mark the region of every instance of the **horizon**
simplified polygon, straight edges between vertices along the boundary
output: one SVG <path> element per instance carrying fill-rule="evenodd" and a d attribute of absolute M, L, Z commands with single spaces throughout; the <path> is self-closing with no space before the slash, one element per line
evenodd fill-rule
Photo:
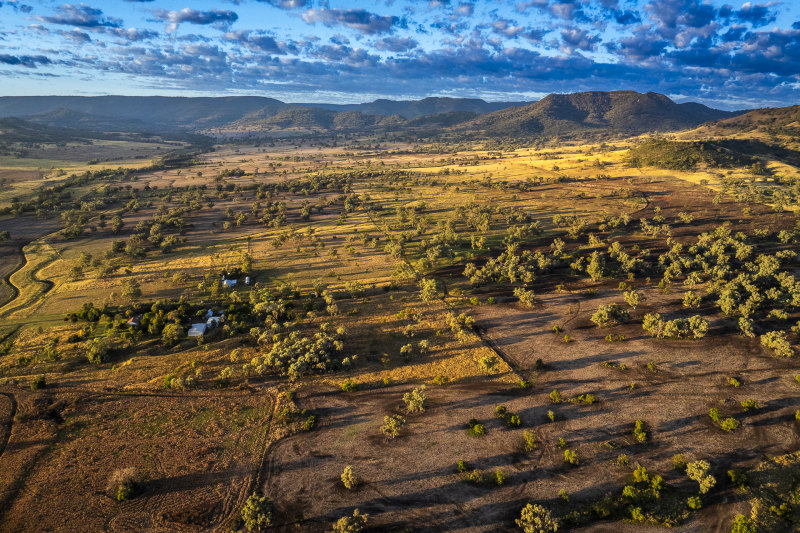
<path fill-rule="evenodd" d="M 418 100 L 426 97 L 479 98 L 488 102 L 535 101 L 549 94 L 615 90 L 622 78 L 631 91 L 661 93 L 680 103 L 692 101 L 728 111 L 800 103 L 800 5 L 784 2 L 752 3 L 687 0 L 539 0 L 506 3 L 431 1 L 380 2 L 365 9 L 359 2 L 303 0 L 205 0 L 188 5 L 174 0 L 127 0 L 115 3 L 56 3 L 9 0 L 0 2 L 0 73 L 5 80 L 2 96 L 173 96 L 196 97 L 260 96 L 292 103 L 366 103 L 377 99 Z"/>

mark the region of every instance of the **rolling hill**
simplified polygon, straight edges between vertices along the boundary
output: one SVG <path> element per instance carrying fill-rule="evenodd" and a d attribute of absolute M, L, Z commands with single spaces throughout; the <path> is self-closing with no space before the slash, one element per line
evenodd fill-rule
<path fill-rule="evenodd" d="M 694 127 L 704 122 L 731 117 L 736 113 L 721 111 L 696 103 L 677 104 L 666 96 L 652 92 L 644 94 L 631 91 L 615 91 L 611 92 L 591 92 L 568 94 L 552 94 L 535 103 L 522 107 L 515 107 L 487 114 L 460 125 L 456 129 L 463 131 L 481 132 L 488 135 L 519 136 L 570 136 L 597 133 L 626 134 L 637 134 L 652 131 L 672 131 Z"/>

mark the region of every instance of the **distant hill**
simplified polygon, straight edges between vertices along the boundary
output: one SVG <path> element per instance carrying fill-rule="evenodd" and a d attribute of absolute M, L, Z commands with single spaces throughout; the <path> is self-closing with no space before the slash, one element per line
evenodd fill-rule
<path fill-rule="evenodd" d="M 238 119 L 248 113 L 269 107 L 282 107 L 286 104 L 270 98 L 254 97 L 230 97 L 208 98 L 108 96 L 91 97 L 33 96 L 31 97 L 0 97 L 0 117 L 22 117 L 39 116 L 64 110 L 119 120 L 121 129 L 125 127 L 125 121 L 132 120 L 151 124 L 155 127 L 180 128 L 193 130 L 222 125 Z"/>
<path fill-rule="evenodd" d="M 525 102 L 487 102 L 481 99 L 454 98 L 440 97 L 430 97 L 420 100 L 414 100 L 396 101 L 384 99 L 379 99 L 369 103 L 357 104 L 297 104 L 304 106 L 320 107 L 336 111 L 358 111 L 365 114 L 374 115 L 396 115 L 409 119 L 427 115 L 460 112 L 466 112 L 482 114 L 492 112 L 511 107 L 528 104 Z"/>
<path fill-rule="evenodd" d="M 396 116 L 411 118 L 434 114 L 461 112 L 485 113 L 515 105 L 519 102 L 488 102 L 478 99 L 444 98 L 427 98 L 417 101 L 378 100 L 361 104 L 289 104 L 271 98 L 257 97 L 151 97 L 117 96 L 83 97 L 63 96 L 32 96 L 28 97 L 0 97 L 0 117 L 18 117 L 30 121 L 57 127 L 82 128 L 100 131 L 126 131 L 130 132 L 183 130 L 198 131 L 222 127 L 243 121 L 252 123 L 275 116 L 285 111 L 299 119 L 299 123 L 291 127 L 284 119 L 277 120 L 288 127 L 303 128 L 302 123 L 312 124 L 319 120 L 326 125 L 334 115 L 322 113 L 314 114 L 310 111 L 298 112 L 298 108 L 335 112 L 357 112 L 363 115 Z M 356 116 L 350 115 L 342 118 L 345 124 Z"/>
<path fill-rule="evenodd" d="M 782 108 L 765 108 L 753 110 L 736 116 L 704 124 L 697 133 L 709 135 L 729 135 L 737 133 L 765 133 L 777 135 L 784 135 L 796 138 L 800 135 L 800 106 L 796 105 Z"/>
<path fill-rule="evenodd" d="M 246 115 L 240 119 L 225 126 L 225 131 L 298 131 L 311 133 L 320 132 L 370 131 L 380 127 L 402 126 L 405 121 L 401 117 L 395 116 L 370 115 L 355 111 L 340 112 L 322 108 L 295 106 L 291 106 L 281 110 L 274 114 L 262 110 Z"/>
<path fill-rule="evenodd" d="M 736 113 L 721 111 L 696 103 L 677 104 L 666 96 L 652 92 L 644 94 L 631 91 L 615 91 L 611 92 L 591 92 L 568 94 L 552 94 L 535 103 L 522 107 L 515 107 L 484 115 L 460 125 L 455 129 L 481 132 L 490 135 L 517 136 L 569 136 L 596 133 L 637 134 L 653 131 L 672 131 L 694 127 L 704 122 L 731 117 Z"/>

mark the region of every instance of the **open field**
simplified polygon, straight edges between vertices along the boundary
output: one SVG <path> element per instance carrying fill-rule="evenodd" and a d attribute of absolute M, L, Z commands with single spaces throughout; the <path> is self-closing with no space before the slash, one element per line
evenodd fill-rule
<path fill-rule="evenodd" d="M 65 167 L 63 176 L 0 170 L 12 190 L 0 195 L 3 275 L 0 347 L 0 531 L 226 531 L 243 529 L 241 508 L 252 493 L 268 497 L 277 530 L 325 531 L 357 508 L 368 516 L 371 531 L 513 531 L 526 503 L 541 505 L 562 525 L 557 531 L 651 531 L 666 525 L 677 531 L 730 531 L 735 516 L 767 502 L 779 511 L 753 515 L 761 531 L 792 531 L 799 521 L 797 459 L 783 457 L 789 482 L 768 497 L 728 471 L 750 472 L 798 449 L 800 401 L 796 356 L 800 302 L 796 184 L 799 169 L 788 159 L 763 155 L 764 174 L 752 161 L 728 168 L 703 162 L 683 170 L 631 163 L 631 150 L 650 140 L 645 136 L 602 143 L 409 143 L 374 140 L 299 139 L 254 145 L 222 145 L 167 166 L 136 159 L 150 147 L 107 144 L 82 147 L 81 157 L 109 160 L 100 165 Z M 701 491 L 684 464 L 707 460 L 713 487 Z M 425 385 L 423 410 L 410 413 L 403 395 Z M 378 429 L 393 414 L 406 420 L 395 439 Z M 220 319 L 200 337 L 186 338 L 190 324 L 207 324 L 209 315 Z M 135 471 L 135 482 L 109 484 L 117 470 Z M 340 476 L 349 465 L 361 483 L 346 489 Z"/>

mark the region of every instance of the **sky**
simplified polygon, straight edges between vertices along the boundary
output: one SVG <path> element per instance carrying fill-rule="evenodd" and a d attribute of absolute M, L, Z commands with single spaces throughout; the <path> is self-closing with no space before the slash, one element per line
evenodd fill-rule
<path fill-rule="evenodd" d="M 800 0 L 733 3 L 713 0 L 504 0 L 482 1 L 442 0 L 87 0 L 83 2 L 0 0 L 0 95 L 73 95 L 268 96 L 287 102 L 358 103 L 380 98 L 415 99 L 430 96 L 474 97 L 492 101 L 535 100 L 549 93 L 624 89 L 659 92 L 679 101 L 698 101 L 724 110 L 800 104 Z"/>

